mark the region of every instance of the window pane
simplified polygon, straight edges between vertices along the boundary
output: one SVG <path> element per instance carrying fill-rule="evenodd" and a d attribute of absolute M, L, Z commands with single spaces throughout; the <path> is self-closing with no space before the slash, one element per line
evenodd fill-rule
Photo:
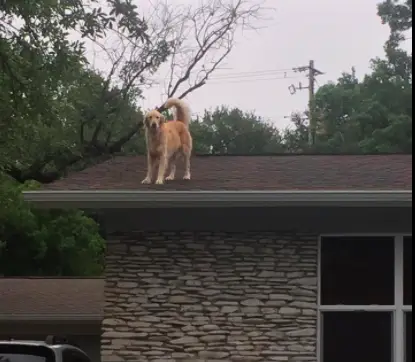
<path fill-rule="evenodd" d="M 323 362 L 366 362 L 370 361 L 383 362 L 392 362 L 392 317 L 391 313 L 383 312 L 328 312 L 323 314 Z"/>
<path fill-rule="evenodd" d="M 16 343 L 10 344 L 4 343 L 0 345 L 0 361 L 21 362 L 55 362 L 55 356 L 54 352 L 50 349 L 46 347 L 40 346 L 31 346 L 23 345 Z"/>
<path fill-rule="evenodd" d="M 405 314 L 405 346 L 406 344 L 405 351 L 405 361 L 408 362 L 412 362 L 412 312 Z"/>
<path fill-rule="evenodd" d="M 412 237 L 405 237 L 404 240 L 404 305 L 412 305 Z"/>
<path fill-rule="evenodd" d="M 328 305 L 335 305 L 339 304 L 348 305 L 394 305 L 394 238 L 388 237 L 331 237 L 322 239 L 321 248 L 321 304 Z"/>

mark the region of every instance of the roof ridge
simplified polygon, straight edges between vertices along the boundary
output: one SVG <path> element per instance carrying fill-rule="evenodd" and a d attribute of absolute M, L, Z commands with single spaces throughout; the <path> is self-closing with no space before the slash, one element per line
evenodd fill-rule
<path fill-rule="evenodd" d="M 344 153 L 320 153 L 314 152 L 316 153 L 261 153 L 255 154 L 257 153 L 237 154 L 195 154 L 195 156 L 200 157 L 206 157 L 210 156 L 215 157 L 223 157 L 225 156 L 236 157 L 240 156 L 247 157 L 276 156 L 281 157 L 291 157 L 314 156 L 336 156 L 340 157 L 345 156 L 363 156 L 361 157 L 368 156 L 372 157 L 375 156 L 393 156 L 398 155 L 396 156 L 407 155 L 412 155 L 412 153 L 403 152 L 399 153 L 366 153 L 364 154 L 356 152 Z"/>

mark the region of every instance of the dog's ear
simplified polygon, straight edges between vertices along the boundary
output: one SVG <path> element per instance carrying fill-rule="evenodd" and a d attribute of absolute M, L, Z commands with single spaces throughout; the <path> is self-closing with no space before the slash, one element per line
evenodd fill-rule
<path fill-rule="evenodd" d="M 165 123 L 166 121 L 166 117 L 162 114 L 160 114 L 160 123 Z"/>

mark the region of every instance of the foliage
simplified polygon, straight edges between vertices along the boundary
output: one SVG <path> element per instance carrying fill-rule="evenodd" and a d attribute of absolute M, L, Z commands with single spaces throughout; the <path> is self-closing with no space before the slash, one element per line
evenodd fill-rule
<path fill-rule="evenodd" d="M 191 128 L 195 143 L 196 152 L 202 153 L 223 154 L 250 154 L 273 153 L 281 152 L 283 150 L 281 144 L 281 137 L 278 130 L 253 113 L 244 112 L 236 108 L 231 109 L 227 107 L 223 106 L 212 111 L 206 111 L 202 119 L 195 120 L 191 124 Z"/>
<path fill-rule="evenodd" d="M 412 30 L 412 0 L 385 0 L 378 5 L 378 15 L 381 17 L 383 24 L 387 24 L 390 28 L 390 37 L 385 48 L 394 51 L 399 47 L 401 41 L 405 39 L 405 32 Z"/>
<path fill-rule="evenodd" d="M 390 26 L 391 35 L 385 46 L 386 59 L 375 58 L 371 63 L 372 72 L 359 81 L 354 70 L 350 73 L 345 73 L 336 81 L 323 86 L 317 92 L 315 102 L 319 134 L 313 151 L 339 153 L 349 152 L 366 153 L 378 153 L 412 152 L 412 56 L 400 48 L 400 44 L 404 39 L 404 33 L 412 28 L 412 0 L 401 1 L 391 0 L 386 0 L 379 5 L 379 14 L 384 22 Z"/>
<path fill-rule="evenodd" d="M 78 80 L 86 61 L 84 57 L 84 43 L 80 41 L 70 41 L 70 34 L 77 33 L 83 38 L 96 38 L 103 37 L 108 29 L 116 29 L 135 40 L 144 43 L 148 42 L 146 33 L 147 27 L 140 17 L 135 6 L 128 0 L 106 0 L 107 13 L 98 7 L 98 0 L 82 1 L 63 1 L 45 0 L 25 2 L 9 0 L 1 2 L 0 15 L 0 153 L 3 166 L 18 160 L 20 167 L 30 164 L 30 155 L 32 150 L 27 150 L 28 140 L 38 140 L 43 143 L 50 143 L 52 138 L 58 135 L 57 143 L 69 140 L 65 133 L 68 127 L 65 123 L 64 110 L 61 105 L 65 98 L 65 92 Z M 67 144 L 62 144 L 62 153 L 68 153 Z M 44 151 L 50 156 L 49 150 Z"/>
<path fill-rule="evenodd" d="M 366 153 L 389 152 L 411 152 L 412 148 L 412 83 L 399 77 L 388 74 L 383 62 L 375 62 L 374 67 L 374 73 L 366 76 L 361 83 L 350 74 L 346 74 L 335 84 L 328 84 L 320 89 L 316 98 L 316 106 L 321 116 L 319 126 L 322 132 L 318 138 L 318 147 L 324 151 L 337 152 L 359 152 Z"/>
<path fill-rule="evenodd" d="M 282 134 L 283 143 L 283 147 L 287 153 L 305 153 L 309 151 L 309 129 L 307 124 L 306 119 L 301 113 L 297 112 L 291 115 L 291 121 L 292 127 L 290 128 L 287 127 Z"/>
<path fill-rule="evenodd" d="M 35 182 L 29 182 L 25 184 L 19 184 L 4 174 L 0 174 L 0 275 L 7 276 L 47 275 L 61 276 L 101 275 L 103 266 L 104 241 L 99 233 L 98 225 L 81 211 L 60 211 L 34 210 L 22 199 L 21 190 L 33 190 L 40 186 Z"/>

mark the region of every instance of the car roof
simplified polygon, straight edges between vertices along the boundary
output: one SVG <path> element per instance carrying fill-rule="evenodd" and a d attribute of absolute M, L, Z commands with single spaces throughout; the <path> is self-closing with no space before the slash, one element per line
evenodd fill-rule
<path fill-rule="evenodd" d="M 0 340 L 0 345 L 9 345 L 7 346 L 14 345 L 36 346 L 48 347 L 47 348 L 53 349 L 57 349 L 68 348 L 76 350 L 84 354 L 86 353 L 76 346 L 69 344 L 62 343 L 60 344 L 51 344 L 44 342 L 46 341 L 26 340 Z"/>
<path fill-rule="evenodd" d="M 54 345 L 50 345 L 43 341 L 27 340 L 0 340 L 0 344 L 15 345 L 21 345 L 36 346 L 40 346 L 51 347 Z"/>

